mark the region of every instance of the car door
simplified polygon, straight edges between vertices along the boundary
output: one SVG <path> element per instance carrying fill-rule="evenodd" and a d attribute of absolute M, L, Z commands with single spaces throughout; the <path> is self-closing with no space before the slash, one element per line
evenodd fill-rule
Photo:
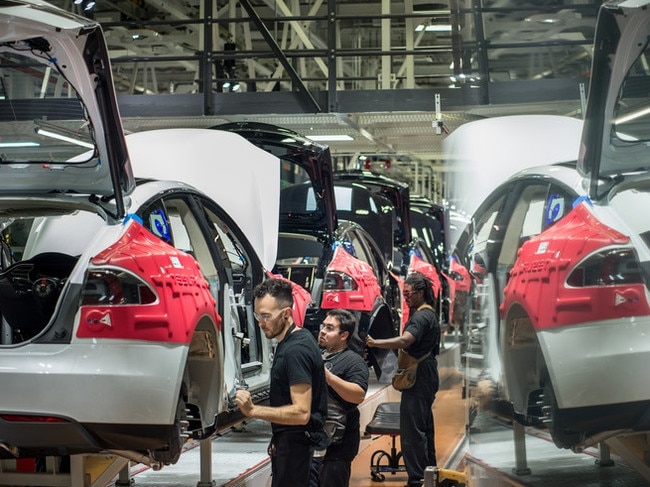
<path fill-rule="evenodd" d="M 175 247 L 193 256 L 197 261 L 215 299 L 218 313 L 222 317 L 221 350 L 215 351 L 218 359 L 210 362 L 201 357 L 188 361 L 194 369 L 189 372 L 201 375 L 205 390 L 197 391 L 199 407 L 216 415 L 227 412 L 224 404 L 219 404 L 219 399 L 231 399 L 237 386 L 250 386 L 253 392 L 266 393 L 268 388 L 268 367 L 264 367 L 264 363 L 269 360 L 268 344 L 261 337 L 253 320 L 251 298 L 251 285 L 263 279 L 263 269 L 261 263 L 254 260 L 254 252 L 245 247 L 234 224 L 215 203 L 199 195 L 186 192 L 176 192 L 157 199 L 142 208 L 138 213 L 144 224 L 151 232 Z"/>

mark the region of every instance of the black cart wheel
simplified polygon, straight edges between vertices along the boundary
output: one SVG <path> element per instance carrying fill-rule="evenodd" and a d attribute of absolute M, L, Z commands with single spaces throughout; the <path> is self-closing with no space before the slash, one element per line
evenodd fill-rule
<path fill-rule="evenodd" d="M 371 476 L 373 481 L 378 482 L 382 482 L 385 480 L 385 476 L 381 473 L 373 471 L 371 471 Z"/>

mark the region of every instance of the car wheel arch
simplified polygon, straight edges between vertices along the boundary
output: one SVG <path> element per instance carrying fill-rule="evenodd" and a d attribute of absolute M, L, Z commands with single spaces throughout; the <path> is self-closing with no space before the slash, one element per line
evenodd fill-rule
<path fill-rule="evenodd" d="M 506 312 L 504 318 L 500 321 L 499 344 L 503 369 L 503 378 L 507 392 L 507 398 L 513 405 L 515 412 L 527 415 L 529 400 L 531 393 L 542 388 L 541 373 L 545 366 L 544 359 L 536 332 L 533 319 L 524 307 L 518 303 L 513 303 Z"/>
<path fill-rule="evenodd" d="M 224 378 L 223 364 L 224 360 L 224 345 L 221 331 L 217 328 L 217 324 L 208 316 L 203 316 L 194 328 L 188 352 L 183 380 L 187 393 L 187 403 L 193 406 L 194 413 L 200 417 L 194 417 L 193 429 L 197 426 L 200 419 L 200 428 L 208 428 L 214 425 L 216 416 L 227 406 Z"/>

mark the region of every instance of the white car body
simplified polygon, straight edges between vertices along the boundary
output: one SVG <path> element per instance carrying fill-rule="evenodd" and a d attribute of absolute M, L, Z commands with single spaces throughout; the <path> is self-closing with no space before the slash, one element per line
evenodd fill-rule
<path fill-rule="evenodd" d="M 105 42 L 98 24 L 40 1 L 9 2 L 0 7 L 0 68 L 9 96 L 0 100 L 0 108 L 9 103 L 16 120 L 0 122 L 3 134 L 0 179 L 0 379 L 3 399 L 0 405 L 0 458 L 27 457 L 116 451 L 158 467 L 176 462 L 186 437 L 205 438 L 238 417 L 230 398 L 237 386 L 247 386 L 259 401 L 268 393 L 272 343 L 262 335 L 253 317 L 252 288 L 265 278 L 276 253 L 280 179 L 279 161 L 236 135 L 207 130 L 168 131 L 123 135 Z M 222 155 L 223 165 L 206 164 L 207 155 Z M 46 96 L 39 98 L 28 88 L 38 82 Z M 40 103 L 47 104 L 47 121 L 33 113 L 41 111 Z"/>

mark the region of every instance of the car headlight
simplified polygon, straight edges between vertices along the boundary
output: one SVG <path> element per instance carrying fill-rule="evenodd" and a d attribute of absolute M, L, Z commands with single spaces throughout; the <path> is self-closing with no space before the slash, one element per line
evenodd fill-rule
<path fill-rule="evenodd" d="M 614 248 L 612 249 L 605 249 L 593 254 L 588 257 L 571 271 L 567 279 L 567 285 L 575 287 L 620 285 L 629 284 L 643 284 L 643 279 L 640 264 L 633 249 L 627 248 Z"/>

